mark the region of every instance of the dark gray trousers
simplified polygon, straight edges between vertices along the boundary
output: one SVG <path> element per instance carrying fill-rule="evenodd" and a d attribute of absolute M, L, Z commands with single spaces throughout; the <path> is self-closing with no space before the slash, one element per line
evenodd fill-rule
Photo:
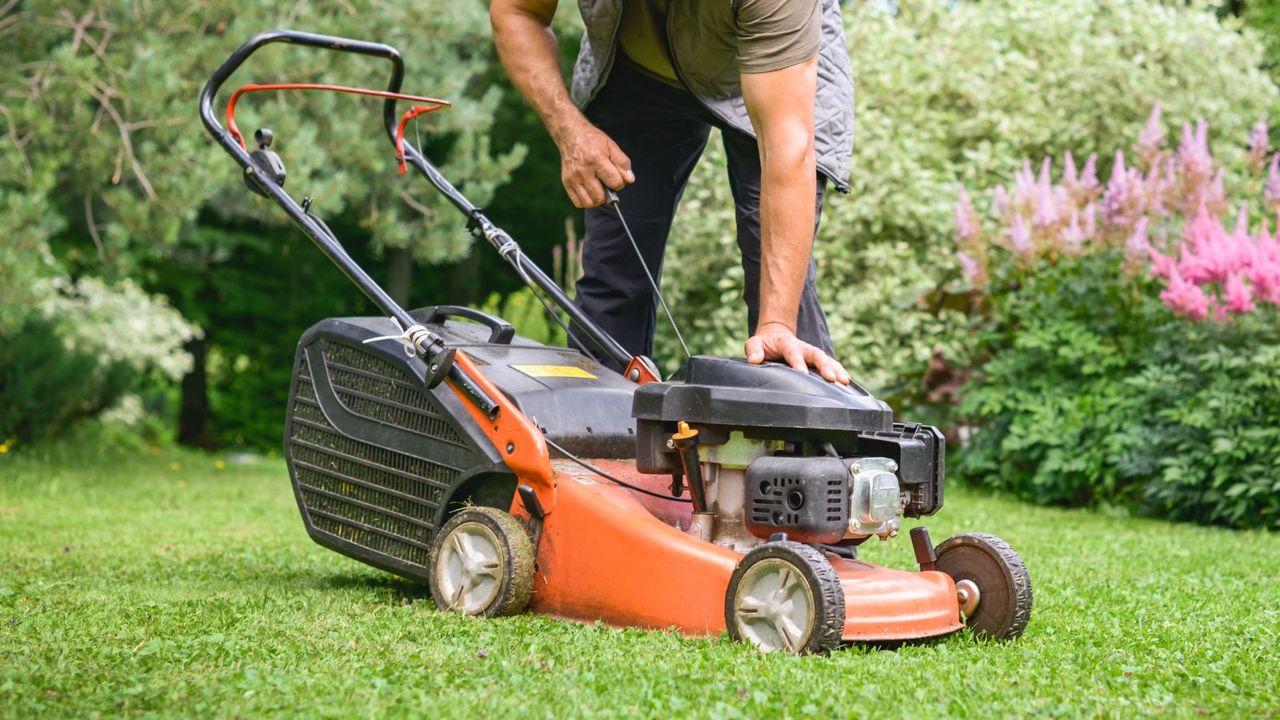
<path fill-rule="evenodd" d="M 616 142 L 631 161 L 636 181 L 619 192 L 620 207 L 649 268 L 660 279 L 665 248 L 676 209 L 689 177 L 705 147 L 712 127 L 721 129 L 727 160 L 729 181 L 736 208 L 736 237 L 744 273 L 744 297 L 748 310 L 748 334 L 754 332 L 759 316 L 761 167 L 756 139 L 722 124 L 693 95 L 648 76 L 620 54 L 604 87 L 586 109 L 586 117 Z M 652 355 L 658 301 L 612 207 L 605 206 L 586 210 L 582 277 L 576 284 L 576 304 L 632 354 Z M 811 259 L 800 301 L 797 336 L 834 356 L 826 319 L 815 292 L 816 267 Z M 819 218 L 827 180 L 819 173 L 815 201 Z M 574 332 L 579 346 L 594 352 L 594 343 Z M 699 352 L 697 337 L 687 338 L 693 352 Z"/>

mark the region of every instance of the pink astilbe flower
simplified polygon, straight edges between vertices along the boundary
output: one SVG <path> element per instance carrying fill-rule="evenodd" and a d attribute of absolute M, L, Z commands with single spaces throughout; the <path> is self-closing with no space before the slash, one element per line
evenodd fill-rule
<path fill-rule="evenodd" d="M 1247 273 L 1255 296 L 1274 305 L 1280 305 L 1280 239 L 1270 236 L 1264 220 L 1264 225 L 1254 245 L 1253 258 Z"/>
<path fill-rule="evenodd" d="M 1037 183 L 1032 221 L 1033 225 L 1040 228 L 1048 228 L 1057 224 L 1059 220 L 1058 198 L 1051 183 L 1047 181 Z"/>
<path fill-rule="evenodd" d="M 1167 288 L 1160 295 L 1161 300 L 1176 314 L 1196 320 L 1202 320 L 1208 317 L 1209 301 L 1203 290 L 1197 285 L 1184 279 L 1175 267 L 1170 274 Z"/>
<path fill-rule="evenodd" d="M 1144 217 L 1139 219 L 1134 228 L 1132 233 L 1126 242 L 1126 254 L 1129 259 L 1147 257 L 1151 248 L 1147 235 L 1148 219 Z"/>
<path fill-rule="evenodd" d="M 1097 203 L 1091 202 L 1085 206 L 1083 213 L 1083 220 L 1084 222 L 1082 230 L 1086 240 L 1094 239 L 1097 235 L 1097 216 L 1098 208 Z"/>
<path fill-rule="evenodd" d="M 1030 230 L 1027 226 L 1021 215 L 1016 215 L 1009 229 L 1009 235 L 1010 245 L 1014 252 L 1025 258 L 1029 258 L 1034 253 L 1034 247 L 1032 243 Z"/>
<path fill-rule="evenodd" d="M 1161 121 L 1161 104 L 1157 101 L 1154 105 L 1145 128 L 1139 135 L 1135 149 L 1137 157 L 1141 165 L 1149 168 L 1157 165 L 1156 161 L 1163 149 L 1165 138 L 1164 130 Z"/>
<path fill-rule="evenodd" d="M 962 245 L 967 245 L 976 238 L 980 230 L 980 221 L 974 210 L 969 195 L 961 185 L 955 209 L 956 241 Z"/>
<path fill-rule="evenodd" d="M 1177 263 L 1176 259 L 1171 256 L 1162 254 L 1154 248 L 1149 246 L 1148 251 L 1152 263 L 1150 271 L 1153 277 L 1168 279 L 1176 271 Z"/>
<path fill-rule="evenodd" d="M 1266 120 L 1260 120 L 1252 127 L 1249 137 L 1247 166 L 1251 175 L 1256 176 L 1261 173 L 1266 164 L 1266 160 L 1269 149 L 1269 128 Z"/>
<path fill-rule="evenodd" d="M 1232 269 L 1229 255 L 1223 252 L 1227 244 L 1227 235 L 1220 220 L 1210 215 L 1206 207 L 1202 206 L 1193 221 L 1184 227 L 1185 242 L 1182 247 L 1182 253 L 1177 268 L 1179 276 L 1192 283 L 1203 284 L 1223 281 Z"/>
<path fill-rule="evenodd" d="M 1250 312 L 1255 309 L 1252 293 L 1239 273 L 1232 273 L 1228 278 L 1224 286 L 1223 301 L 1226 309 L 1230 312 L 1238 314 Z"/>
<path fill-rule="evenodd" d="M 1080 253 L 1084 245 L 1085 237 L 1080 221 L 1080 216 L 1078 211 L 1072 211 L 1070 218 L 1066 226 L 1062 231 L 1061 238 L 1063 249 L 1069 254 L 1075 255 Z"/>
<path fill-rule="evenodd" d="M 1181 180 L 1179 192 L 1182 202 L 1182 210 L 1185 215 L 1193 215 L 1201 205 L 1209 205 L 1211 209 L 1219 206 L 1212 199 L 1216 196 L 1221 196 L 1221 187 L 1211 187 L 1215 183 L 1213 160 L 1208 148 L 1207 139 L 1207 124 L 1202 120 L 1198 120 L 1194 133 L 1188 123 L 1183 126 L 1181 142 L 1176 155 L 1177 173 Z"/>
<path fill-rule="evenodd" d="M 1277 213 L 1280 213 L 1280 152 L 1272 157 L 1269 169 L 1264 192 L 1264 196 L 1267 201 Z"/>
<path fill-rule="evenodd" d="M 997 185 L 993 192 L 993 207 L 996 214 L 1003 220 L 1008 221 L 1011 216 L 1012 210 L 1012 205 L 1008 193 L 1003 185 Z"/>
<path fill-rule="evenodd" d="M 1111 178 L 1103 195 L 1102 206 L 1105 223 L 1110 227 L 1122 230 L 1131 229 L 1145 209 L 1145 190 L 1143 174 L 1135 168 L 1126 168 L 1123 151 L 1117 151 L 1113 166 Z"/>
<path fill-rule="evenodd" d="M 1097 176 L 1097 154 L 1090 154 L 1086 161 L 1085 165 L 1081 172 L 1080 181 L 1080 188 L 1083 193 L 1091 195 L 1098 190 L 1100 186 Z"/>

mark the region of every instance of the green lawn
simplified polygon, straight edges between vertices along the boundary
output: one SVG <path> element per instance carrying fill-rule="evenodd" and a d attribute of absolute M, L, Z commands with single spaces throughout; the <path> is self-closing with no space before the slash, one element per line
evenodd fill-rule
<path fill-rule="evenodd" d="M 1036 508 L 951 487 L 945 511 L 929 525 L 936 541 L 965 528 L 1002 535 L 1023 553 L 1032 574 L 1037 604 L 1026 636 L 1012 644 L 984 644 L 966 635 L 892 650 L 851 647 L 827 657 L 764 656 L 724 638 L 694 639 L 667 632 L 620 630 L 533 617 L 482 621 L 438 614 L 423 589 L 324 550 L 306 538 L 280 460 L 221 465 L 216 457 L 183 452 L 133 453 L 95 451 L 90 445 L 47 457 L 20 449 L 0 456 L 0 716 L 188 715 L 247 718 L 265 715 L 472 717 L 534 716 L 763 717 L 886 717 L 1164 714 L 1280 717 L 1280 537 Z M 902 568 L 912 565 L 909 540 L 870 545 L 863 557 Z"/>

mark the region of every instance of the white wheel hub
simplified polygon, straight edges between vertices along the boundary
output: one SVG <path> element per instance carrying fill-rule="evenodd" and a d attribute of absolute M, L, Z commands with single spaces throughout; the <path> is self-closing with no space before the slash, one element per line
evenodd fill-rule
<path fill-rule="evenodd" d="M 498 540 L 493 531 L 480 523 L 466 522 L 455 527 L 443 544 L 438 556 L 435 570 L 438 584 L 448 605 L 441 609 L 475 615 L 483 613 L 496 599 L 501 589 L 505 565 Z"/>
<path fill-rule="evenodd" d="M 739 583 L 734 601 L 735 620 L 739 634 L 766 652 L 781 650 L 794 653 L 800 651 L 808 641 L 813 629 L 815 602 L 809 584 L 801 573 L 792 563 L 776 558 L 767 558 L 750 567 Z"/>

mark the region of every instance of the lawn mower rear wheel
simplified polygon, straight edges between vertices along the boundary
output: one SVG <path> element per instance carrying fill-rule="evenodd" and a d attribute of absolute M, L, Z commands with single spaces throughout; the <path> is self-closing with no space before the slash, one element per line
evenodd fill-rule
<path fill-rule="evenodd" d="M 534 550 L 528 534 L 514 517 L 497 508 L 476 506 L 462 509 L 443 526 L 431 546 L 429 588 L 438 609 L 474 616 L 492 617 L 517 614 L 523 611 L 531 596 L 534 572 Z"/>
<path fill-rule="evenodd" d="M 937 558 L 934 569 L 947 574 L 955 581 L 962 596 L 977 588 L 977 605 L 966 617 L 966 625 L 978 636 L 1001 640 L 1011 640 L 1021 635 L 1029 622 L 1032 606 L 1032 589 L 1029 574 L 1023 561 L 1010 545 L 996 536 L 984 533 L 964 533 L 949 538 L 936 548 Z"/>
<path fill-rule="evenodd" d="M 790 540 L 763 544 L 745 555 L 732 574 L 726 594 L 726 622 L 731 638 L 749 642 L 765 652 L 779 650 L 802 654 L 826 653 L 840 644 L 845 619 L 843 591 L 835 570 L 823 554 L 811 547 Z"/>

